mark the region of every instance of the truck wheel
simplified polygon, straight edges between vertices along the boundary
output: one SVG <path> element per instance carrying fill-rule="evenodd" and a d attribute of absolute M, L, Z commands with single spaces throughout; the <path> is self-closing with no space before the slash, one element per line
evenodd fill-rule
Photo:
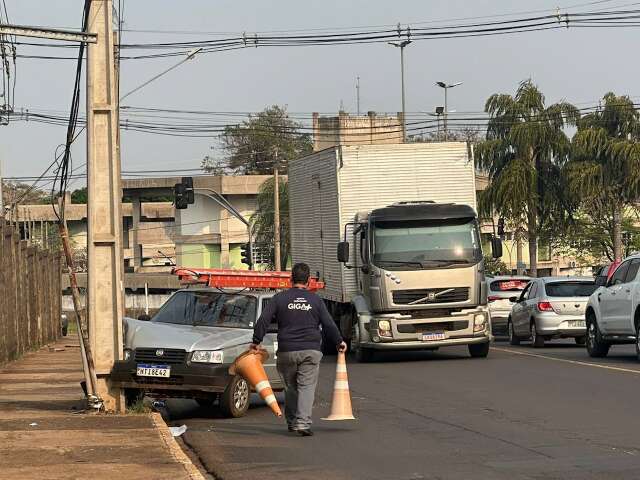
<path fill-rule="evenodd" d="M 472 358 L 487 358 L 490 348 L 490 342 L 483 342 L 485 343 L 473 344 L 469 344 L 468 347 L 469 353 Z"/>
<path fill-rule="evenodd" d="M 354 325 L 350 343 L 351 350 L 359 363 L 368 363 L 372 361 L 374 356 L 374 352 L 370 349 L 362 348 L 360 344 L 360 336 L 359 332 L 358 325 Z"/>
<path fill-rule="evenodd" d="M 638 324 L 636 327 L 636 353 L 639 361 L 640 359 L 640 323 L 638 323 Z"/>
<path fill-rule="evenodd" d="M 587 328 L 586 347 L 590 356 L 594 358 L 601 358 L 606 356 L 610 348 L 610 344 L 604 341 L 598 327 L 594 313 L 590 313 L 587 317 Z"/>
<path fill-rule="evenodd" d="M 533 320 L 530 327 L 531 331 L 531 338 L 532 346 L 535 348 L 543 348 L 545 343 L 545 338 L 541 335 L 538 334 L 536 325 L 535 320 Z"/>
<path fill-rule="evenodd" d="M 510 345 L 515 346 L 520 345 L 520 338 L 515 334 L 513 324 L 510 317 L 509 317 L 508 322 L 508 333 L 509 341 Z"/>
<path fill-rule="evenodd" d="M 231 379 L 231 380 L 222 394 L 220 398 L 220 408 L 224 416 L 234 418 L 241 417 L 245 415 L 249 407 L 250 399 L 250 391 L 249 386 L 245 379 L 237 375 Z"/>

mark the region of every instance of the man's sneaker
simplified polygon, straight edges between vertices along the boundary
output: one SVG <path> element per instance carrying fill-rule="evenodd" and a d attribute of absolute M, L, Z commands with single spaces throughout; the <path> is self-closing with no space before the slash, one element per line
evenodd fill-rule
<path fill-rule="evenodd" d="M 296 430 L 297 434 L 304 437 L 313 436 L 313 432 L 309 429 L 298 429 L 300 430 Z"/>

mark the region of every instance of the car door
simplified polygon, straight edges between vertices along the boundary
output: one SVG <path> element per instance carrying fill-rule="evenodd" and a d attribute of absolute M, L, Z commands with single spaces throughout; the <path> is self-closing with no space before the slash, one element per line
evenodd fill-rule
<path fill-rule="evenodd" d="M 278 347 L 277 336 L 277 323 L 272 323 L 269 327 L 261 345 L 269 352 L 269 357 L 264 364 L 265 372 L 268 377 L 270 382 L 276 386 L 281 383 L 281 378 L 277 370 L 276 361 L 277 363 L 277 351 Z M 263 297 L 261 300 L 261 307 L 258 313 L 257 319 L 271 299 L 271 297 Z"/>
<path fill-rule="evenodd" d="M 522 335 L 528 332 L 528 326 L 526 332 L 522 331 L 523 318 L 527 315 L 525 311 L 526 305 L 526 300 L 532 284 L 534 282 L 529 282 L 525 288 L 521 293 L 516 303 L 513 305 L 511 315 L 512 320 L 512 324 L 514 331 L 517 335 Z"/>
<path fill-rule="evenodd" d="M 600 305 L 600 322 L 599 326 L 603 334 L 609 334 L 615 332 L 616 319 L 617 311 L 621 310 L 621 306 L 616 303 L 621 293 L 631 261 L 630 259 L 620 265 L 615 271 L 608 281 L 607 286 L 598 296 L 598 300 Z"/>
<path fill-rule="evenodd" d="M 538 294 L 540 290 L 539 281 L 532 281 L 530 290 L 529 290 L 525 304 L 522 328 L 525 332 L 530 332 L 530 323 L 531 319 L 535 314 L 538 301 Z"/>
<path fill-rule="evenodd" d="M 609 329 L 610 333 L 628 334 L 630 335 L 635 334 L 635 327 L 633 321 L 633 284 L 638 274 L 640 267 L 640 259 L 634 259 L 630 261 L 625 277 L 624 282 L 620 284 L 614 297 L 611 301 L 611 311 Z"/>

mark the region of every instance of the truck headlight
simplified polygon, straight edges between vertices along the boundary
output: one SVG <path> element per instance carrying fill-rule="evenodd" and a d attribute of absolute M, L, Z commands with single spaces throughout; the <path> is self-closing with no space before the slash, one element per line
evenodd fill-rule
<path fill-rule="evenodd" d="M 391 330 L 391 326 L 390 321 L 386 320 L 379 320 L 378 323 L 378 329 L 384 331 L 389 331 Z"/>
<path fill-rule="evenodd" d="M 223 351 L 217 350 L 213 351 L 194 351 L 191 358 L 191 362 L 204 363 L 210 363 L 221 364 L 224 360 L 224 356 Z"/>
<path fill-rule="evenodd" d="M 474 332 L 480 332 L 484 330 L 486 326 L 487 319 L 485 315 L 483 314 L 476 314 L 474 317 Z"/>

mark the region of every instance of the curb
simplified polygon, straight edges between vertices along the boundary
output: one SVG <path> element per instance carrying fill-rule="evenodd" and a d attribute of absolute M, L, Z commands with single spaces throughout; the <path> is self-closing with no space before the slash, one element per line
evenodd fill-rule
<path fill-rule="evenodd" d="M 187 474 L 189 479 L 194 480 L 206 480 L 206 478 L 186 454 L 177 442 L 171 433 L 167 425 L 160 414 L 156 412 L 150 413 L 150 415 L 154 424 L 167 448 L 176 462 L 182 465 Z"/>

